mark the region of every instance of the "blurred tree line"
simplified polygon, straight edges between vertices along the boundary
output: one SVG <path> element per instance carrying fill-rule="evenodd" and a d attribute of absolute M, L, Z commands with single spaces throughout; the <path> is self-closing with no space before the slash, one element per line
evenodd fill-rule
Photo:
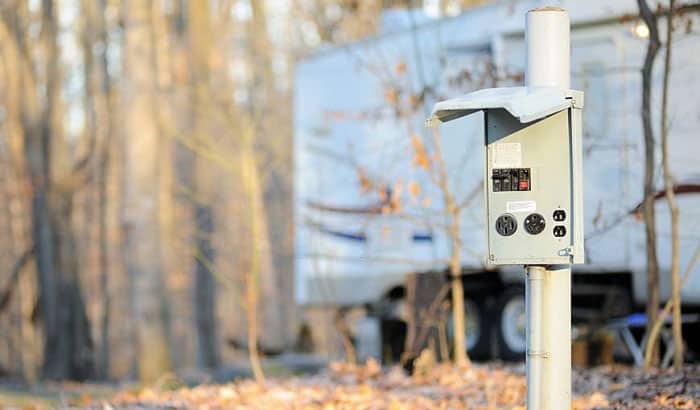
<path fill-rule="evenodd" d="M 0 373 L 26 379 L 108 379 L 134 377 L 149 383 L 174 368 L 215 369 L 240 353 L 230 345 L 245 344 L 251 330 L 259 334 L 259 344 L 271 350 L 289 350 L 294 344 L 300 319 L 293 300 L 291 105 L 294 65 L 299 58 L 324 45 L 356 40 L 377 32 L 381 11 L 388 7 L 423 7 L 421 1 L 355 0 L 5 0 L 0 3 L 0 181 L 0 268 Z M 438 1 L 442 13 L 454 13 L 479 1 Z"/>

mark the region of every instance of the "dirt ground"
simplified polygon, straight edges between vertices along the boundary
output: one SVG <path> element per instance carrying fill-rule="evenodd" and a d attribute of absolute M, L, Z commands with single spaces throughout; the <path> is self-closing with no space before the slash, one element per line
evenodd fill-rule
<path fill-rule="evenodd" d="M 0 388 L 0 409 L 82 408 L 87 409 L 319 409 L 391 409 L 525 409 L 525 388 L 524 365 L 488 364 L 459 369 L 449 365 L 437 365 L 408 376 L 399 368 L 382 368 L 374 361 L 362 366 L 353 366 L 336 363 L 317 375 L 268 379 L 263 385 L 246 380 L 225 384 L 205 385 L 189 388 L 166 382 L 161 387 L 145 388 L 126 387 L 109 389 L 102 386 L 70 384 L 49 386 L 41 390 L 21 394 L 15 389 Z M 574 371 L 574 409 L 700 409 L 700 365 L 687 366 L 682 372 L 660 371 L 647 372 L 627 367 L 606 367 Z"/>

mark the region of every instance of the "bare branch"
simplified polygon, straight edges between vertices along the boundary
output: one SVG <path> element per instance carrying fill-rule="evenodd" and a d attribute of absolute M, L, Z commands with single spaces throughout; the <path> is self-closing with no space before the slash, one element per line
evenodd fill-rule
<path fill-rule="evenodd" d="M 13 294 L 14 288 L 24 267 L 31 259 L 34 254 L 36 246 L 33 244 L 23 252 L 15 263 L 12 269 L 7 283 L 0 296 L 0 314 L 6 309 Z"/>

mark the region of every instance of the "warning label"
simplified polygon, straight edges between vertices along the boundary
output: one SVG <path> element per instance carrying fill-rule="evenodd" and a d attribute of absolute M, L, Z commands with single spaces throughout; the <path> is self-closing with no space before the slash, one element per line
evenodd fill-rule
<path fill-rule="evenodd" d="M 506 212 L 510 213 L 527 212 L 532 212 L 536 210 L 536 201 L 510 201 L 506 203 Z"/>
<path fill-rule="evenodd" d="M 493 149 L 493 168 L 519 168 L 522 164 L 522 158 L 521 143 L 500 143 L 498 144 L 494 144 Z"/>

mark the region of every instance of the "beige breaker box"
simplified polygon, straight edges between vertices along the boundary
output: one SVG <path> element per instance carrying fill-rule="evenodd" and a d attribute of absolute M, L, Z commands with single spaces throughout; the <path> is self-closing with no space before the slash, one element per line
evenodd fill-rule
<path fill-rule="evenodd" d="M 446 122 L 477 111 L 484 111 L 484 138 L 485 154 L 484 189 L 488 251 L 487 263 L 497 265 L 515 264 L 540 265 L 584 263 L 582 175 L 581 111 L 583 107 L 583 93 L 578 91 L 565 91 L 551 87 L 509 87 L 481 90 L 462 97 L 437 103 L 430 119 Z"/>

